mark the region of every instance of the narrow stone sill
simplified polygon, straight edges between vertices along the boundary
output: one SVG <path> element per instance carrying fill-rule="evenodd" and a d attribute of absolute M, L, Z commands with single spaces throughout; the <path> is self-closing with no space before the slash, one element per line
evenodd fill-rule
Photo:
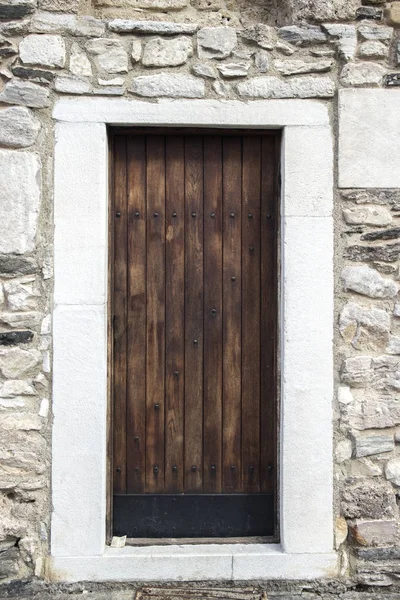
<path fill-rule="evenodd" d="M 50 557 L 47 571 L 51 580 L 74 581 L 154 581 L 239 581 L 289 579 L 293 580 L 321 578 L 332 578 L 337 576 L 337 553 L 285 553 L 279 544 L 239 544 L 181 545 L 113 548 L 105 547 L 103 554 L 98 556 Z"/>

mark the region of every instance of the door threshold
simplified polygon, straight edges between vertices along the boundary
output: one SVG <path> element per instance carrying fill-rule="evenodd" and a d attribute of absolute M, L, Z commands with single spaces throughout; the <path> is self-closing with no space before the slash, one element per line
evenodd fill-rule
<path fill-rule="evenodd" d="M 126 542 L 126 546 L 134 546 L 138 547 L 149 546 L 188 545 L 215 544 L 221 545 L 222 544 L 276 544 L 278 539 L 271 536 L 267 537 L 244 537 L 222 538 L 127 538 Z"/>

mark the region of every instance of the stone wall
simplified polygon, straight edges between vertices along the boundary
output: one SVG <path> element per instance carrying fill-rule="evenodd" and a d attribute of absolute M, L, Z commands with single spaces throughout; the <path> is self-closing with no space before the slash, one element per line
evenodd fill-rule
<path fill-rule="evenodd" d="M 343 87 L 393 87 L 400 84 L 400 2 L 386 3 L 379 0 L 191 0 L 63 0 L 0 0 L 0 213 L 2 226 L 0 249 L 0 579 L 41 576 L 50 538 L 51 374 L 53 124 L 50 113 L 57 98 L 70 95 L 119 96 L 154 101 L 158 98 L 316 98 L 331 104 L 333 127 L 336 121 L 336 89 Z M 335 453 L 335 478 L 336 544 L 341 560 L 340 576 L 364 584 L 389 585 L 398 579 L 400 564 L 397 494 L 400 487 L 400 224 L 400 189 L 337 189 L 336 207 L 337 322 L 336 326 L 337 400 L 333 411 L 336 420 Z"/>

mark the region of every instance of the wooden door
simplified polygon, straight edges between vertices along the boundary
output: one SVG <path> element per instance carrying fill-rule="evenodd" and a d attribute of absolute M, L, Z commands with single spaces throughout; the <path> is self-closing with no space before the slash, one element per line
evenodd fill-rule
<path fill-rule="evenodd" d="M 269 536 L 276 534 L 276 443 L 277 233 L 278 213 L 277 196 L 279 137 L 275 133 L 211 132 L 157 132 L 144 130 L 114 137 L 113 202 L 113 288 L 112 293 L 114 333 L 113 362 L 113 512 L 114 534 L 132 537 L 212 537 Z"/>

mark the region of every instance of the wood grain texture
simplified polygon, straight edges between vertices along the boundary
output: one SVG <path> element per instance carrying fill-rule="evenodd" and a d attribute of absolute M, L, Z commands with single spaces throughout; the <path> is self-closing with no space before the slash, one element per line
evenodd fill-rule
<path fill-rule="evenodd" d="M 276 490 L 277 443 L 276 420 L 276 402 L 277 388 L 276 365 L 277 341 L 277 300 L 278 296 L 277 281 L 277 224 L 278 220 L 277 191 L 277 149 L 276 138 L 262 138 L 262 209 L 261 213 L 262 233 L 261 260 L 261 278 L 262 282 L 261 299 L 261 366 L 260 370 L 261 376 L 261 491 L 268 492 Z"/>
<path fill-rule="evenodd" d="M 114 365 L 114 444 L 113 448 L 114 460 L 114 492 L 121 493 L 126 493 L 126 410 L 127 396 L 126 391 L 127 369 L 127 329 L 126 325 L 127 313 L 127 227 L 128 220 L 127 211 L 127 180 L 126 157 L 126 138 L 118 137 L 115 141 L 115 160 L 114 199 L 115 219 L 114 256 L 114 354 L 115 358 Z"/>
<path fill-rule="evenodd" d="M 202 492 L 203 438 L 203 139 L 198 136 L 188 136 L 185 140 L 185 410 L 184 439 L 185 449 L 185 492 Z"/>
<path fill-rule="evenodd" d="M 241 473 L 241 315 L 241 279 L 242 275 L 241 262 L 241 229 L 242 159 L 242 142 L 241 137 L 223 138 L 223 479 L 222 492 L 238 492 L 242 490 Z M 236 285 L 232 286 L 232 277 L 236 278 Z"/>
<path fill-rule="evenodd" d="M 204 139 L 204 300 L 204 394 L 203 398 L 204 416 L 204 461 L 203 492 L 208 493 L 220 493 L 222 480 L 222 315 L 223 309 L 222 288 L 222 139 L 218 136 L 211 136 Z M 213 309 L 217 310 L 215 314 L 211 313 Z"/>
<path fill-rule="evenodd" d="M 260 217 L 261 167 L 261 138 L 255 137 L 244 137 L 243 142 L 242 241 L 242 416 L 242 466 L 243 492 L 260 492 L 260 283 L 261 225 Z"/>
<path fill-rule="evenodd" d="M 146 255 L 146 139 L 142 136 L 127 139 L 128 236 L 128 285 L 127 289 L 128 299 L 127 328 L 127 444 L 127 493 L 139 493 L 145 491 L 145 467 L 146 425 L 145 421 L 146 409 Z"/>
<path fill-rule="evenodd" d="M 184 287 L 185 265 L 185 245 L 184 228 L 185 214 L 184 175 L 185 171 L 184 158 L 184 140 L 182 136 L 171 136 L 166 138 L 166 385 L 165 466 L 165 491 L 169 493 L 184 492 L 184 386 L 185 376 L 184 353 Z"/>
<path fill-rule="evenodd" d="M 165 362 L 165 139 L 161 136 L 149 136 L 147 140 L 147 300 L 146 401 L 146 492 L 164 492 L 164 458 Z"/>
<path fill-rule="evenodd" d="M 160 132 L 154 135 L 139 132 L 114 136 L 113 185 L 113 247 L 112 298 L 114 318 L 113 395 L 113 456 L 112 469 L 114 493 L 203 494 L 276 492 L 277 438 L 277 267 L 279 138 L 275 135 L 210 132 L 195 134 Z"/>

